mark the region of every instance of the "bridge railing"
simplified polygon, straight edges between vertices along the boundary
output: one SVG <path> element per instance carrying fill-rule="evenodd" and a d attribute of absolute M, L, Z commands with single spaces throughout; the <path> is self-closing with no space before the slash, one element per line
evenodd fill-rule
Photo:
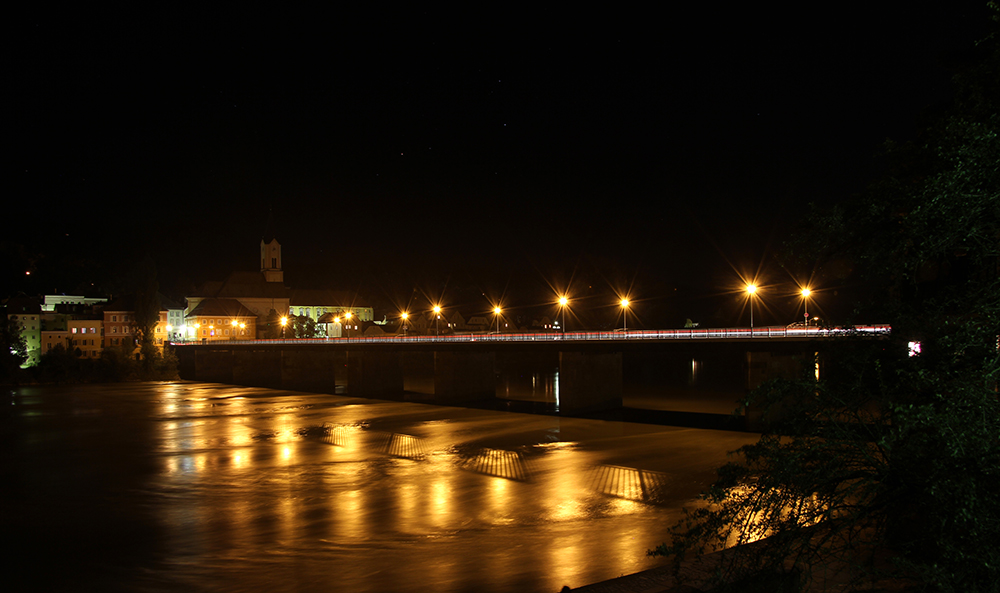
<path fill-rule="evenodd" d="M 888 334 L 891 330 L 889 325 L 877 324 L 846 328 L 794 327 L 722 328 L 699 328 L 660 330 L 632 330 L 531 333 L 460 333 L 441 335 L 375 336 L 364 336 L 329 338 L 221 340 L 181 342 L 175 342 L 174 345 L 197 344 L 227 345 L 355 343 L 360 344 L 421 343 L 510 342 L 608 341 L 671 340 L 752 339 L 801 338 L 808 339 L 823 338 L 855 334 L 868 335 Z"/>

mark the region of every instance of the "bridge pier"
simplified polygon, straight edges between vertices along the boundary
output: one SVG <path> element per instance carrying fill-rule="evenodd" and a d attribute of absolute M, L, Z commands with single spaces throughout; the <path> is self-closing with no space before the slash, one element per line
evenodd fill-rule
<path fill-rule="evenodd" d="M 226 349 L 200 349 L 195 352 L 194 365 L 195 375 L 199 381 L 226 383 L 233 383 L 233 351 Z"/>
<path fill-rule="evenodd" d="M 803 377 L 810 369 L 816 369 L 818 352 L 779 353 L 764 351 L 748 351 L 746 355 L 747 381 L 747 392 L 754 390 L 766 381 L 775 378 L 794 379 Z M 767 424 L 763 417 L 764 410 L 756 405 L 750 405 L 744 412 L 747 430 L 760 432 L 765 429 Z M 780 407 L 770 409 L 771 420 L 778 420 L 783 412 Z"/>
<path fill-rule="evenodd" d="M 280 357 L 280 368 L 278 384 L 285 389 L 316 392 L 335 393 L 337 373 L 336 352 L 329 350 L 282 350 L 278 353 Z"/>
<path fill-rule="evenodd" d="M 434 353 L 434 397 L 446 400 L 463 400 L 487 398 L 494 398 L 496 394 L 495 352 L 470 352 L 438 351 Z"/>
<path fill-rule="evenodd" d="M 232 351 L 232 382 L 242 385 L 265 387 L 271 387 L 282 386 L 282 358 L 280 352 L 272 350 L 251 350 L 247 351 Z"/>
<path fill-rule="evenodd" d="M 586 352 L 570 351 L 559 353 L 559 395 L 558 404 L 560 413 L 581 413 L 622 408 L 623 402 L 622 352 Z"/>
<path fill-rule="evenodd" d="M 401 353 L 396 351 L 350 350 L 347 354 L 347 368 L 348 380 L 347 391 L 351 396 L 366 397 L 377 397 L 391 395 L 397 396 L 403 392 L 403 378 Z"/>

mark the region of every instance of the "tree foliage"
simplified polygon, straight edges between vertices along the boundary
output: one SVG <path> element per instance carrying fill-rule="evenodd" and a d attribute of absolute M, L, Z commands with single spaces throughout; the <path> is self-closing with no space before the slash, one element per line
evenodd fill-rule
<path fill-rule="evenodd" d="M 740 449 L 696 508 L 670 531 L 673 539 L 650 553 L 676 556 L 764 540 L 720 557 L 720 575 L 729 582 L 756 571 L 790 571 L 810 578 L 818 568 L 848 567 L 853 579 L 905 578 L 936 591 L 997 591 L 1000 584 L 1000 422 L 997 386 L 1000 379 L 1000 239 L 1000 47 L 995 36 L 979 44 L 975 61 L 959 77 L 955 108 L 912 145 L 892 148 L 892 172 L 857 201 L 816 217 L 789 247 L 793 255 L 851 270 L 850 280 L 868 288 L 852 319 L 891 323 L 892 335 L 884 341 L 855 336 L 832 346 L 829 366 L 819 382 L 806 377 L 764 383 L 745 403 L 763 408 L 770 427 L 757 443 Z M 920 354 L 911 357 L 910 344 L 920 342 Z"/>
<path fill-rule="evenodd" d="M 302 315 L 293 317 L 294 336 L 297 338 L 313 338 L 322 337 L 322 333 L 319 327 L 313 319 L 307 316 Z"/>
<path fill-rule="evenodd" d="M 272 308 L 269 311 L 266 320 L 266 325 L 263 332 L 266 339 L 276 339 L 281 337 L 282 329 L 280 322 L 281 317 L 276 310 Z"/>
<path fill-rule="evenodd" d="M 0 381 L 6 382 L 16 380 L 20 367 L 28 358 L 27 344 L 16 316 L 5 316 L 0 321 Z"/>
<path fill-rule="evenodd" d="M 156 351 L 154 340 L 155 329 L 160 319 L 161 306 L 159 296 L 159 288 L 156 267 L 153 261 L 147 256 L 137 268 L 136 291 L 135 296 L 133 330 L 143 360 L 148 360 Z"/>

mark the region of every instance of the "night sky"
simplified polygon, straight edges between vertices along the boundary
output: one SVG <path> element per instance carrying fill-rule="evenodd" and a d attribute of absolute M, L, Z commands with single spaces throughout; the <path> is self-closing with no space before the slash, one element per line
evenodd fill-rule
<path fill-rule="evenodd" d="M 10 21 L 8 144 L 14 154 L 7 187 L 3 294 L 125 290 L 131 265 L 146 253 L 156 260 L 163 292 L 181 298 L 199 283 L 257 266 L 258 241 L 270 230 L 282 242 L 286 285 L 356 291 L 382 315 L 401 305 L 415 311 L 438 299 L 471 313 L 489 310 L 496 298 L 527 315 L 551 302 L 554 291 L 568 290 L 587 323 L 613 323 L 615 294 L 632 290 L 637 325 L 672 326 L 690 317 L 707 325 L 739 324 L 738 271 L 772 287 L 769 307 L 757 313 L 757 323 L 786 323 L 797 319 L 789 289 L 794 280 L 773 261 L 788 231 L 813 203 L 826 206 L 860 192 L 878 171 L 876 154 L 887 137 L 906 142 L 949 100 L 951 62 L 988 30 L 986 2 L 953 2 L 926 9 L 907 3 L 863 11 L 810 2 L 793 10 L 668 6 L 666 14 L 620 9 L 610 12 L 495 6 L 445 11 L 407 9 L 245 12 L 157 9 L 18 13 Z"/>

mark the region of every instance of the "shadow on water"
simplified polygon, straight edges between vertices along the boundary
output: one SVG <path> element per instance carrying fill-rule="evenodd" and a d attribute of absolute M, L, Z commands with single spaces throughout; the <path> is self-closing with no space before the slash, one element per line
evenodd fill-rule
<path fill-rule="evenodd" d="M 714 430 L 746 431 L 745 417 L 732 414 L 745 392 L 745 373 L 742 356 L 724 353 L 693 358 L 640 353 L 627 355 L 623 360 L 623 407 L 614 410 L 574 414 L 568 414 L 559 410 L 560 399 L 558 356 L 549 354 L 544 356 L 509 354 L 498 357 L 496 362 L 497 384 L 495 396 L 488 394 L 465 400 L 435 398 L 432 375 L 408 380 L 405 393 L 387 399 L 417 403 L 455 406 L 474 409 L 558 416 Z"/>
<path fill-rule="evenodd" d="M 718 430 L 737 431 L 747 431 L 745 417 L 728 414 L 721 414 L 698 412 L 641 409 L 637 408 L 623 407 L 623 408 L 606 412 L 597 412 L 576 417 L 601 420 L 642 423 L 665 426 Z"/>

